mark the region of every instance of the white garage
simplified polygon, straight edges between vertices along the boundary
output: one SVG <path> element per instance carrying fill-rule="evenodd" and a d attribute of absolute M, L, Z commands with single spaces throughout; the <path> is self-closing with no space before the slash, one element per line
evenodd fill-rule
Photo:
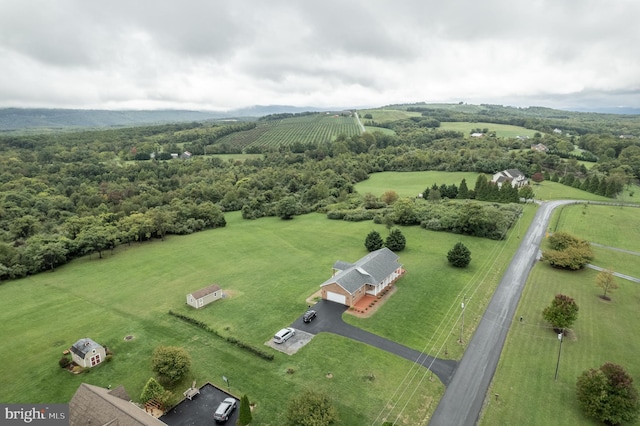
<path fill-rule="evenodd" d="M 346 296 L 341 294 L 329 291 L 328 290 L 326 294 L 327 296 L 327 300 L 335 302 L 342 304 L 346 304 Z"/>

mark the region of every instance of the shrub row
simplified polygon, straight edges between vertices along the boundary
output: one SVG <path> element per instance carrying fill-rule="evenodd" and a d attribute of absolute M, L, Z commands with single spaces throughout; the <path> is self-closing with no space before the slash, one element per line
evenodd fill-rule
<path fill-rule="evenodd" d="M 183 314 L 176 313 L 170 310 L 169 309 L 169 314 L 185 322 L 200 328 L 212 334 L 225 340 L 229 343 L 233 344 L 240 348 L 256 355 L 266 360 L 270 361 L 274 359 L 274 355 L 252 346 L 239 340 L 232 336 L 224 337 L 220 333 L 203 322 Z"/>

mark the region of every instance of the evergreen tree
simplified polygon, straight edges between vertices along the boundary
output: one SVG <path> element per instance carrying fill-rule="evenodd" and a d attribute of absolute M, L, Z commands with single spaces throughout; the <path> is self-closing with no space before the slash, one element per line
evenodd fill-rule
<path fill-rule="evenodd" d="M 456 185 L 454 184 L 450 184 L 452 185 L 447 186 L 447 192 L 446 197 L 450 199 L 454 199 L 457 198 L 458 193 L 458 189 Z"/>
<path fill-rule="evenodd" d="M 615 198 L 618 192 L 618 189 L 616 184 L 614 180 L 612 179 L 607 183 L 605 196 L 609 198 Z"/>
<path fill-rule="evenodd" d="M 599 195 L 605 196 L 607 189 L 607 185 L 606 178 L 604 177 L 600 180 L 596 194 Z"/>
<path fill-rule="evenodd" d="M 499 202 L 501 197 L 500 196 L 500 189 L 497 184 L 491 183 L 493 182 L 488 182 L 485 191 L 485 196 L 484 200 L 487 201 L 494 201 Z M 507 182 L 506 181 L 503 185 L 503 186 L 507 185 L 511 185 Z"/>
<path fill-rule="evenodd" d="M 382 237 L 377 231 L 373 230 L 367 236 L 364 243 L 367 250 L 370 252 L 377 250 L 383 247 L 384 243 Z"/>
<path fill-rule="evenodd" d="M 447 258 L 449 262 L 452 266 L 459 267 L 466 267 L 470 263 L 471 259 L 471 252 L 463 243 L 459 242 L 447 253 Z"/>
<path fill-rule="evenodd" d="M 401 251 L 405 248 L 406 244 L 406 239 L 399 229 L 396 228 L 391 231 L 387 238 L 385 243 L 386 247 L 395 252 Z"/>
<path fill-rule="evenodd" d="M 572 186 L 574 182 L 575 178 L 576 177 L 572 174 L 567 174 L 563 179 L 562 183 L 567 186 Z"/>
<path fill-rule="evenodd" d="M 470 198 L 469 195 L 469 191 L 466 183 L 466 179 L 463 178 L 458 189 L 457 196 L 456 198 L 461 199 L 466 199 Z"/>
<path fill-rule="evenodd" d="M 252 420 L 252 417 L 249 400 L 246 394 L 242 396 L 240 403 L 238 423 L 236 423 L 240 426 L 246 426 L 250 424 Z"/>
<path fill-rule="evenodd" d="M 487 200 L 488 185 L 489 186 L 487 178 L 484 174 L 480 174 L 477 179 L 474 189 L 475 199 L 480 200 Z"/>
<path fill-rule="evenodd" d="M 591 179 L 588 191 L 591 193 L 595 194 L 599 191 L 598 190 L 600 183 L 599 179 L 597 175 L 593 175 Z"/>

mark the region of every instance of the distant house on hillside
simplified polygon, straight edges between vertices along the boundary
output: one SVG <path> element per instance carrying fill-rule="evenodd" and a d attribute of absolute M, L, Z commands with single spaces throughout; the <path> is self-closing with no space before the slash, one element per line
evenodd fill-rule
<path fill-rule="evenodd" d="M 353 264 L 338 260 L 333 267 L 333 276 L 320 285 L 322 298 L 349 306 L 354 306 L 358 300 L 366 294 L 375 296 L 391 285 L 406 272 L 398 261 L 399 257 L 386 247 L 370 253 Z"/>
<path fill-rule="evenodd" d="M 494 174 L 491 181 L 496 184 L 497 184 L 499 188 L 503 186 L 501 185 L 506 182 L 510 182 L 512 186 L 518 188 L 528 184 L 528 180 L 522 172 L 517 169 L 508 169 Z"/>
<path fill-rule="evenodd" d="M 72 357 L 72 361 L 78 365 L 84 367 L 94 367 L 106 359 L 106 351 L 104 347 L 89 338 L 84 338 L 79 340 L 71 346 L 70 350 Z"/>
<path fill-rule="evenodd" d="M 201 308 L 221 298 L 222 298 L 222 291 L 219 286 L 214 284 L 189 294 L 186 296 L 187 304 L 197 309 Z"/>
<path fill-rule="evenodd" d="M 531 150 L 542 152 L 546 152 L 548 151 L 548 147 L 545 145 L 541 143 L 537 143 L 539 144 L 531 145 Z"/>

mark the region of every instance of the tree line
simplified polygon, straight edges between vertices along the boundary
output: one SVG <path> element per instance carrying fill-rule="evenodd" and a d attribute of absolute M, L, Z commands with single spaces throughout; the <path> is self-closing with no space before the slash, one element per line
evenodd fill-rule
<path fill-rule="evenodd" d="M 181 150 L 212 134 L 240 131 L 254 123 L 238 124 L 220 129 L 210 124 L 188 123 L 92 131 L 0 136 L 0 280 L 15 278 L 53 268 L 73 258 L 91 253 L 101 254 L 117 246 L 173 234 L 183 234 L 225 225 L 224 212 L 240 211 L 246 220 L 269 216 L 288 218 L 307 212 L 318 211 L 337 216 L 346 210 L 351 218 L 376 217 L 367 210 L 383 201 L 366 194 L 356 194 L 353 186 L 375 172 L 433 170 L 490 173 L 509 168 L 518 168 L 527 175 L 539 172 L 560 176 L 565 185 L 571 175 L 583 182 L 588 178 L 590 188 L 597 177 L 599 189 L 604 181 L 626 182 L 637 177 L 634 166 L 640 173 L 640 157 L 632 155 L 636 145 L 620 148 L 618 158 L 603 157 L 590 171 L 575 160 L 528 150 L 513 151 L 523 142 L 497 138 L 481 141 L 464 139 L 464 135 L 421 127 L 413 119 L 394 122 L 396 134 L 366 133 L 349 137 L 343 135 L 330 142 L 298 147 L 295 152 L 284 147 L 265 152 L 259 157 L 229 160 L 202 154 L 195 148 L 191 159 L 134 161 L 134 152 Z M 406 199 L 392 205 L 399 223 L 419 223 L 427 228 L 500 236 L 511 219 L 495 225 L 483 224 L 469 229 L 440 211 L 445 204 L 407 208 Z M 471 201 L 515 202 L 515 192 L 506 184 L 501 189 L 476 183 L 475 187 L 466 191 Z M 433 200 L 461 198 L 467 183 L 440 186 L 428 188 Z M 619 185 L 603 193 L 612 197 Z M 584 143 L 592 143 L 589 135 Z"/>

